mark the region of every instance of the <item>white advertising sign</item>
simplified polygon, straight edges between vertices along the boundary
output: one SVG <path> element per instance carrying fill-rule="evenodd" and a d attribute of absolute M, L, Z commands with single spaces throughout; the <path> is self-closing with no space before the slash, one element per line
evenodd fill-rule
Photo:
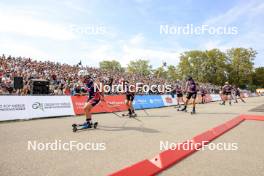
<path fill-rule="evenodd" d="M 176 97 L 172 98 L 172 96 L 170 95 L 163 95 L 161 96 L 163 100 L 165 106 L 169 106 L 176 105 L 177 104 Z"/>
<path fill-rule="evenodd" d="M 61 116 L 68 115 L 74 115 L 73 107 L 72 103 L 71 98 L 70 96 L 0 96 L 0 121 L 8 120 L 37 118 L 46 117 Z"/>
<path fill-rule="evenodd" d="M 212 101 L 220 101 L 221 99 L 220 95 L 218 94 L 210 94 L 210 95 L 212 99 Z"/>

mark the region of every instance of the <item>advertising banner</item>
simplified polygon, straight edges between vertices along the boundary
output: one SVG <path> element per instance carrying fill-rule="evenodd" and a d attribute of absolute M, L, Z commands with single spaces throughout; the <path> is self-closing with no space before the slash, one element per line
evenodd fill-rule
<path fill-rule="evenodd" d="M 115 96 L 106 96 L 104 97 L 105 101 L 102 101 L 98 104 L 92 109 L 92 113 L 107 112 L 112 112 L 128 110 L 125 104 L 125 96 L 123 95 L 117 95 Z M 81 115 L 84 114 L 84 109 L 83 111 L 84 104 L 87 100 L 87 96 L 72 96 L 71 98 L 75 114 L 77 115 Z"/>
<path fill-rule="evenodd" d="M 73 108 L 71 100 L 69 96 L 0 96 L 0 119 L 1 121 L 5 120 L 24 119 L 37 118 L 46 117 L 59 116 L 70 115 L 74 115 Z"/>
<path fill-rule="evenodd" d="M 134 97 L 136 98 L 135 99 L 133 103 L 135 109 L 139 109 L 152 108 L 163 107 L 164 105 L 163 99 L 162 99 L 160 95 L 138 95 Z"/>
<path fill-rule="evenodd" d="M 212 101 L 221 101 L 222 100 L 220 95 L 218 94 L 210 94 Z"/>
<path fill-rule="evenodd" d="M 177 104 L 176 97 L 175 95 L 174 99 L 171 95 L 163 95 L 161 96 L 164 104 L 164 106 L 172 106 Z"/>

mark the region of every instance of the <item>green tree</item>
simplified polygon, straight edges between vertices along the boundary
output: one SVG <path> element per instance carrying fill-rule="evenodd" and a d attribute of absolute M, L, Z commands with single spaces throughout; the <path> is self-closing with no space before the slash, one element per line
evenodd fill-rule
<path fill-rule="evenodd" d="M 178 75 L 178 71 L 176 67 L 172 65 L 168 65 L 170 66 L 167 66 L 167 78 L 170 80 L 175 81 L 180 78 L 179 73 Z"/>
<path fill-rule="evenodd" d="M 209 82 L 216 85 L 223 85 L 223 83 L 227 80 L 228 76 L 228 71 L 227 58 L 226 54 L 218 49 L 211 49 L 213 50 L 205 51 L 206 57 L 204 65 L 204 70 L 203 70 L 206 82 Z"/>
<path fill-rule="evenodd" d="M 191 62 L 190 64 L 188 53 L 184 52 L 186 53 L 182 53 L 180 56 L 180 61 L 178 65 L 178 67 L 180 79 L 185 79 L 187 75 L 190 75 L 191 71 Z"/>
<path fill-rule="evenodd" d="M 101 61 L 99 64 L 100 68 L 104 70 L 111 71 L 121 71 L 124 69 L 120 66 L 122 65 L 117 61 L 115 60 L 109 61 L 103 60 L 105 61 Z"/>
<path fill-rule="evenodd" d="M 186 79 L 184 78 L 189 75 L 193 77 L 196 80 L 202 82 L 206 82 L 207 77 L 205 67 L 206 63 L 208 59 L 206 54 L 205 53 L 205 52 L 197 50 L 193 50 L 193 51 L 184 52 L 180 57 L 180 62 L 178 68 L 182 79 Z"/>
<path fill-rule="evenodd" d="M 254 59 L 257 53 L 256 51 L 251 48 L 248 49 L 244 48 L 232 48 L 227 51 L 227 56 L 230 62 L 229 65 L 229 79 L 231 83 L 241 87 L 244 88 L 246 88 L 251 82 L 252 84 L 252 76 L 254 69 Z"/>
<path fill-rule="evenodd" d="M 256 67 L 254 74 L 253 72 L 252 78 L 253 82 L 252 82 L 254 86 L 255 84 L 256 88 L 264 88 L 264 67 L 258 67 L 257 69 Z"/>
<path fill-rule="evenodd" d="M 167 73 L 165 69 L 163 68 L 165 67 L 159 67 L 155 69 L 154 68 L 153 72 L 156 77 L 161 78 L 167 79 Z"/>
<path fill-rule="evenodd" d="M 128 72 L 135 74 L 148 75 L 152 72 L 151 71 L 152 66 L 150 65 L 148 60 L 146 60 L 138 59 L 140 60 L 130 61 L 127 67 Z"/>

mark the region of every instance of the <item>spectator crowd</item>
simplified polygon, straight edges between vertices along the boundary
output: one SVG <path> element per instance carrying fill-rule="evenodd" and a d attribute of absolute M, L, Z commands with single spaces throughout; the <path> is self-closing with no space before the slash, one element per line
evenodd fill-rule
<path fill-rule="evenodd" d="M 79 70 L 86 70 L 94 75 L 101 80 L 107 80 L 107 84 L 119 84 L 119 80 L 123 78 L 130 81 L 130 83 L 134 83 L 139 82 L 145 85 L 161 85 L 168 84 L 172 85 L 179 84 L 184 85 L 184 81 L 171 81 L 160 78 L 152 74 L 145 76 L 138 74 L 133 74 L 126 72 L 119 72 L 109 71 L 103 70 L 99 68 L 89 67 L 85 67 L 81 65 L 76 65 L 74 66 L 66 64 L 57 63 L 49 61 L 37 61 L 30 58 L 15 57 L 2 55 L 0 58 L 0 95 L 30 95 L 31 91 L 30 86 L 30 79 L 41 79 L 48 80 L 50 84 L 50 95 L 73 95 L 82 93 L 83 88 L 84 86 L 78 74 Z M 220 87 L 209 84 L 198 84 L 209 92 L 218 93 L 220 88 Z M 17 91 L 14 87 L 14 77 L 23 77 L 23 88 Z M 116 93 L 113 90 L 112 94 Z"/>

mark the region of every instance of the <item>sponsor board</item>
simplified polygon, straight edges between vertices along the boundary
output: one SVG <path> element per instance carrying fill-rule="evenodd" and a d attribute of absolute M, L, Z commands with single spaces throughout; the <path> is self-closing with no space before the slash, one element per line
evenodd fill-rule
<path fill-rule="evenodd" d="M 87 100 L 87 96 L 0 96 L 0 121 L 7 120 L 36 118 L 57 116 L 74 115 L 79 115 L 84 114 L 83 108 L 84 104 Z M 176 99 L 169 95 L 136 95 L 133 104 L 135 109 L 155 108 L 159 107 L 177 105 Z M 125 103 L 125 95 L 117 95 L 115 96 L 105 96 L 105 101 L 102 101 L 92 109 L 92 113 L 109 112 L 124 111 L 128 109 Z M 219 94 L 212 94 L 210 95 L 206 95 L 206 102 L 222 100 Z M 199 94 L 197 97 L 197 102 L 200 102 L 201 98 Z M 244 94 L 243 93 L 244 97 L 248 97 L 248 94 Z"/>
<path fill-rule="evenodd" d="M 25 119 L 35 118 L 46 117 L 59 116 L 70 115 L 74 115 L 72 104 L 70 97 L 66 96 L 1 96 L 0 99 L 0 121 L 6 120 Z"/>
<path fill-rule="evenodd" d="M 220 95 L 218 94 L 210 94 L 212 101 L 221 101 L 222 100 Z"/>
<path fill-rule="evenodd" d="M 116 96 L 106 96 L 104 97 L 105 101 L 101 101 L 92 109 L 92 113 L 106 112 L 110 112 L 121 111 L 127 110 L 127 108 L 125 104 L 125 96 L 123 95 L 118 95 Z M 87 96 L 72 96 L 71 98 L 73 106 L 74 111 L 76 115 L 79 115 L 84 114 L 84 110 L 83 109 L 84 105 L 87 100 Z"/>
<path fill-rule="evenodd" d="M 152 108 L 163 107 L 164 105 L 163 99 L 162 99 L 160 95 L 138 95 L 134 97 L 136 98 L 135 99 L 133 103 L 135 109 L 139 109 Z"/>
<path fill-rule="evenodd" d="M 172 95 L 163 95 L 161 96 L 164 104 L 164 106 L 172 106 L 177 104 L 176 97 L 176 95 L 173 99 Z"/>

